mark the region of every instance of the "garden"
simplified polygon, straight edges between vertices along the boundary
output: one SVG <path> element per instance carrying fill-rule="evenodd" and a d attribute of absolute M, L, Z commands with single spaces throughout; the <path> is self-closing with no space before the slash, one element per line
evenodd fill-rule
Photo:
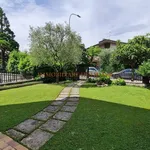
<path fill-rule="evenodd" d="M 30 44 L 30 50 L 24 52 L 19 49 L 19 45 L 14 38 L 14 34 L 10 29 L 10 25 L 4 23 L 0 24 L 5 30 L 0 35 L 0 44 L 1 56 L 0 60 L 2 68 L 1 69 L 9 73 L 15 72 L 24 76 L 28 74 L 32 75 L 33 83 L 13 83 L 13 85 L 0 85 L 0 132 L 9 136 L 7 130 L 12 129 L 19 134 L 24 136 L 16 140 L 13 136 L 14 140 L 31 149 L 35 145 L 40 144 L 40 146 L 32 149 L 50 150 L 148 150 L 150 147 L 150 99 L 149 101 L 150 93 L 149 85 L 150 73 L 150 39 L 149 34 L 137 36 L 125 43 L 118 41 L 115 49 L 102 49 L 96 46 L 92 46 L 88 48 L 81 42 L 81 37 L 66 24 L 55 24 L 50 22 L 41 27 L 31 27 L 29 36 Z M 135 71 L 142 76 L 145 87 L 128 86 L 123 78 L 112 79 L 111 74 L 127 68 L 132 68 L 132 80 L 134 80 Z M 97 65 L 101 68 L 96 77 L 89 77 L 89 67 L 97 67 Z M 38 116 L 41 111 L 45 114 L 49 115 L 46 120 L 34 119 L 33 114 Z M 78 76 L 73 77 L 63 76 L 59 77 L 60 73 L 77 73 Z M 85 81 L 78 80 L 80 72 L 86 72 L 87 76 Z M 24 128 L 34 128 L 28 133 L 21 129 Z M 0 7 L 0 16 L 3 21 L 4 13 Z M 40 126 L 35 127 L 35 123 L 40 123 Z M 37 129 L 40 133 L 35 136 Z M 95 64 L 95 57 L 99 60 Z M 21 130 L 15 126 L 20 125 Z M 27 126 L 24 125 L 27 119 Z M 41 126 L 45 124 L 44 129 Z M 1 135 L 0 142 L 1 143 Z"/>

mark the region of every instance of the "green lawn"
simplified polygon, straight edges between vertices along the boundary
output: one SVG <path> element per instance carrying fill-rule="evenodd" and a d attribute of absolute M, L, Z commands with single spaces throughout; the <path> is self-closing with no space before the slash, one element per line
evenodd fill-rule
<path fill-rule="evenodd" d="M 39 84 L 35 85 L 24 87 L 7 90 L 4 91 L 0 91 L 0 131 L 4 131 L 12 127 L 31 116 L 37 112 L 41 110 L 49 104 L 51 100 L 54 100 L 63 88 L 64 86 L 63 84 L 59 85 L 53 84 Z"/>
<path fill-rule="evenodd" d="M 150 150 L 150 90 L 142 88 L 125 86 L 124 87 L 118 86 L 113 86 L 101 88 L 97 87 L 94 87 L 90 84 L 82 87 L 80 91 L 81 95 L 80 102 L 76 111 L 73 115 L 71 119 L 60 132 L 57 133 L 46 145 L 41 148 L 41 150 L 95 150 Z"/>

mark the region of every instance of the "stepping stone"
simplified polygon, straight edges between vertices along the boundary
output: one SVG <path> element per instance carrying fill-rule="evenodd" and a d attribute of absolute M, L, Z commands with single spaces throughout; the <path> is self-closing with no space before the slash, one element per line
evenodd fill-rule
<path fill-rule="evenodd" d="M 61 110 L 62 111 L 74 112 L 76 108 L 76 106 L 63 106 Z"/>
<path fill-rule="evenodd" d="M 65 103 L 63 102 L 65 101 L 55 101 L 50 104 L 56 106 L 54 105 L 59 106 L 60 106 Z"/>
<path fill-rule="evenodd" d="M 79 97 L 79 94 L 73 94 L 71 95 L 69 96 L 71 97 Z"/>
<path fill-rule="evenodd" d="M 60 95 L 69 95 L 69 92 L 64 92 L 62 93 L 61 91 Z"/>
<path fill-rule="evenodd" d="M 72 113 L 68 112 L 64 112 L 60 111 L 54 115 L 53 118 L 62 120 L 67 121 L 71 118 Z"/>
<path fill-rule="evenodd" d="M 74 95 L 78 95 L 79 93 L 79 88 L 72 88 L 71 93 L 70 94 Z"/>
<path fill-rule="evenodd" d="M 53 115 L 53 113 L 50 113 L 41 111 L 41 112 L 38 113 L 31 118 L 39 120 L 44 121 L 49 120 L 47 119 Z"/>
<path fill-rule="evenodd" d="M 22 138 L 26 135 L 22 133 L 13 129 L 11 129 L 9 130 L 5 133 L 8 133 L 6 134 L 13 138 L 17 140 L 23 139 Z"/>
<path fill-rule="evenodd" d="M 49 106 L 42 111 L 51 112 L 55 112 L 61 107 L 57 106 L 50 106 L 52 105 Z"/>
<path fill-rule="evenodd" d="M 50 119 L 52 120 L 49 120 L 44 124 L 40 127 L 40 129 L 47 130 L 52 132 L 56 132 L 62 128 L 65 123 L 65 122 L 58 120 Z"/>
<path fill-rule="evenodd" d="M 58 101 L 64 101 L 68 98 L 63 98 L 59 97 L 54 100 Z"/>
<path fill-rule="evenodd" d="M 22 143 L 28 147 L 29 148 L 33 150 L 37 150 L 47 142 L 53 135 L 53 134 L 43 131 L 39 129 L 36 130 L 31 134 L 27 137 L 22 140 L 21 143 Z"/>
<path fill-rule="evenodd" d="M 67 102 L 66 105 L 69 106 L 74 106 L 78 105 L 78 102 Z"/>
<path fill-rule="evenodd" d="M 79 98 L 75 97 L 70 97 L 69 96 L 68 101 L 74 102 L 78 102 L 79 100 Z"/>
<path fill-rule="evenodd" d="M 67 95 L 60 95 L 57 97 L 63 98 L 67 98 L 69 96 Z"/>
<path fill-rule="evenodd" d="M 22 132 L 29 133 L 31 132 L 42 124 L 42 122 L 40 121 L 35 120 L 31 119 L 29 119 L 25 121 L 16 126 L 15 129 L 16 129 Z"/>

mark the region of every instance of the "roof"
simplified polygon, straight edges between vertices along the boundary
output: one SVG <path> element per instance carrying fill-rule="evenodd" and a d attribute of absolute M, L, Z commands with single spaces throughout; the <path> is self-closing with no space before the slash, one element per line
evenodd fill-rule
<path fill-rule="evenodd" d="M 107 42 L 115 44 L 118 42 L 113 40 L 108 39 L 104 39 L 101 41 L 99 41 L 99 45 L 101 45 L 105 43 L 109 43 Z"/>
<path fill-rule="evenodd" d="M 105 43 L 109 43 L 107 42 L 114 44 L 118 43 L 116 42 L 118 41 L 108 39 L 104 39 L 100 41 L 99 42 L 99 43 L 91 46 L 87 48 L 87 49 L 94 46 L 99 46 Z M 121 42 L 123 44 L 127 44 L 125 42 Z"/>

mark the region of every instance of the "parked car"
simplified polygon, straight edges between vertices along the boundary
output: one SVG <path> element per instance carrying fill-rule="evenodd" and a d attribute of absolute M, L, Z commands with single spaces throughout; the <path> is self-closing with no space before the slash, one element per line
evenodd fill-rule
<path fill-rule="evenodd" d="M 89 76 L 97 76 L 99 72 L 99 70 L 94 67 L 89 67 Z M 87 73 L 87 70 L 86 71 Z"/>
<path fill-rule="evenodd" d="M 128 79 L 132 79 L 132 69 L 125 69 L 119 72 L 116 72 L 112 73 L 112 77 L 115 78 L 119 78 Z M 136 74 L 136 70 L 135 68 L 134 79 L 137 80 L 141 80 L 142 79 L 142 75 L 141 77 L 137 72 Z"/>

